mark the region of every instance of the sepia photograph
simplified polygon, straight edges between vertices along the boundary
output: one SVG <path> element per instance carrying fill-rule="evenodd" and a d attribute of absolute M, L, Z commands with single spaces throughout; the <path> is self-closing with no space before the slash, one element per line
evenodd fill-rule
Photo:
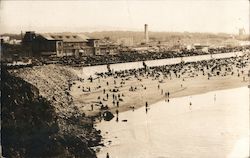
<path fill-rule="evenodd" d="M 50 0 L 1 0 L 0 4 L 1 102 L 1 130 L 0 157 L 5 158 L 250 158 L 250 21 L 250 0 Z"/>

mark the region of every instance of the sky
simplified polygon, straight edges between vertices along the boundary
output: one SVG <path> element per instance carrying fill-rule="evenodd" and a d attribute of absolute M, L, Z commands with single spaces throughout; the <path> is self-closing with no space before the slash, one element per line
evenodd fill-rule
<path fill-rule="evenodd" d="M 237 34 L 239 29 L 240 28 L 244 27 L 247 33 L 249 33 L 249 0 L 162 0 L 155 1 L 151 0 L 141 0 L 137 1 L 133 0 L 120 0 L 116 1 L 112 0 L 93 0 L 95 1 L 85 0 L 80 1 L 78 0 L 67 0 L 61 1 L 59 0 L 47 1 L 4 0 L 0 2 L 0 33 L 18 33 L 30 30 L 38 32 L 84 32 L 112 30 L 143 31 L 144 24 L 148 23 L 149 31 L 184 32 L 210 32 L 217 33 L 219 32 Z"/>

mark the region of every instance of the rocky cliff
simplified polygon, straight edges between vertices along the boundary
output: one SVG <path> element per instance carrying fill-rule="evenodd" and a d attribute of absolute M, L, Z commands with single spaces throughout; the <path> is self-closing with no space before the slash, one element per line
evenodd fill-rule
<path fill-rule="evenodd" d="M 29 157 L 27 158 L 37 157 L 96 157 L 95 153 L 90 147 L 98 144 L 100 140 L 99 132 L 94 129 L 90 118 L 84 118 L 72 116 L 66 119 L 63 119 L 59 116 L 51 102 L 39 94 L 39 89 L 33 85 L 25 81 L 21 78 L 12 76 L 4 69 L 2 69 L 1 78 L 1 115 L 2 119 L 1 126 L 2 130 L 1 131 L 2 154 L 6 157 Z M 63 125 L 68 126 L 65 131 L 61 129 Z M 84 135 L 80 135 L 77 133 L 85 133 Z M 94 141 L 90 138 L 95 138 Z"/>

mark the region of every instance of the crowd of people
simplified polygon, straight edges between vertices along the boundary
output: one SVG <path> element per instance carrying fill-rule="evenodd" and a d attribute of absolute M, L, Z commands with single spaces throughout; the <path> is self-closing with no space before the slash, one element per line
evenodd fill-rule
<path fill-rule="evenodd" d="M 153 60 L 170 58 L 183 57 L 199 55 L 215 54 L 222 53 L 227 53 L 232 52 L 243 51 L 249 49 L 250 49 L 250 47 L 244 47 L 238 46 L 240 47 L 231 47 L 213 48 L 209 48 L 207 52 L 195 49 L 189 49 L 191 50 L 186 49 L 182 49 L 178 51 L 174 51 L 156 52 L 139 53 L 137 52 L 127 52 L 113 55 L 99 56 L 90 56 L 86 57 L 86 60 L 84 60 L 84 65 L 93 65 L 112 64 L 116 63 L 133 62 L 140 61 Z"/>
<path fill-rule="evenodd" d="M 250 49 L 250 46 L 240 46 L 236 47 L 230 47 L 214 48 L 210 48 L 206 51 L 204 51 L 197 49 L 191 49 L 171 50 L 160 52 L 145 52 L 143 53 L 131 51 L 129 52 L 121 52 L 117 54 L 104 55 L 88 56 L 77 58 L 73 56 L 69 56 L 60 58 L 55 57 L 49 58 L 51 57 L 45 58 L 36 58 L 32 59 L 32 63 L 25 64 L 8 64 L 9 68 L 30 67 L 37 65 L 52 64 L 58 64 L 76 66 L 76 67 L 89 66 L 97 65 L 112 64 L 118 63 L 133 62 L 151 60 L 152 60 L 181 57 L 193 56 L 202 55 L 212 54 L 225 53 L 241 51 L 245 51 Z"/>
<path fill-rule="evenodd" d="M 196 79 L 196 77 L 200 77 L 204 80 L 211 80 L 215 77 L 221 77 L 230 76 L 238 78 L 242 81 L 246 81 L 246 75 L 250 72 L 248 72 L 250 64 L 249 57 L 247 54 L 240 57 L 234 57 L 228 58 L 207 60 L 187 63 L 182 62 L 178 64 L 172 65 L 155 66 L 149 67 L 145 64 L 143 68 L 124 70 L 98 73 L 94 76 L 90 76 L 87 80 L 82 80 L 77 84 L 77 88 L 81 90 L 84 95 L 84 107 L 91 111 L 96 111 L 100 112 L 110 110 L 117 114 L 116 120 L 118 121 L 119 108 L 125 106 L 131 110 L 135 110 L 135 106 L 129 99 L 140 96 L 143 100 L 140 106 L 145 106 L 146 114 L 152 101 L 147 96 L 153 91 L 152 95 L 158 95 L 157 97 L 164 98 L 165 102 L 169 102 L 170 97 L 174 91 L 166 88 L 170 80 L 174 81 L 177 80 L 179 84 L 175 91 L 184 90 L 187 82 L 185 81 L 191 78 Z M 132 102 L 139 102 L 140 98 L 137 98 L 137 100 Z M 189 108 L 191 109 L 192 104 L 190 101 Z M 154 94 L 154 91 L 158 93 Z M 142 97 L 144 95 L 147 97 Z"/>

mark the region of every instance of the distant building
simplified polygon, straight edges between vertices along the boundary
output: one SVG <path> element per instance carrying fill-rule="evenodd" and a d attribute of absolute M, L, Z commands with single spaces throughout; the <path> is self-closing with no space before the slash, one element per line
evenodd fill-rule
<path fill-rule="evenodd" d="M 194 47 L 191 45 L 186 45 L 186 49 L 189 50 L 193 49 Z"/>
<path fill-rule="evenodd" d="M 33 56 L 32 47 L 32 45 L 35 39 L 36 39 L 36 35 L 34 31 L 28 31 L 28 33 L 27 31 L 22 39 L 22 44 L 26 49 L 28 56 Z"/>
<path fill-rule="evenodd" d="M 208 52 L 209 49 L 209 45 L 208 45 L 194 44 L 194 48 L 197 50 L 205 52 Z"/>
<path fill-rule="evenodd" d="M 14 45 L 21 45 L 21 42 L 23 41 L 15 39 L 11 39 L 8 43 Z"/>
<path fill-rule="evenodd" d="M 118 54 L 119 50 L 119 46 L 118 45 L 110 44 L 108 45 L 101 45 L 100 48 L 100 54 L 98 55 L 113 55 Z"/>
<path fill-rule="evenodd" d="M 250 46 L 250 41 L 239 41 L 239 45 L 242 46 Z"/>
<path fill-rule="evenodd" d="M 117 43 L 123 46 L 133 46 L 134 45 L 134 41 L 133 38 L 119 38 L 117 41 Z"/>
<path fill-rule="evenodd" d="M 23 39 L 23 44 L 29 47 L 30 46 L 32 50 L 34 56 L 55 56 L 59 57 L 68 56 L 73 56 L 77 57 L 84 56 L 98 55 L 100 52 L 99 43 L 99 39 L 91 39 L 85 35 L 79 34 L 54 33 L 50 34 L 36 34 L 33 32 L 26 32 Z"/>
<path fill-rule="evenodd" d="M 63 49 L 63 41 L 61 40 L 56 39 L 50 36 L 51 35 L 40 34 L 39 36 L 38 34 L 32 42 L 32 47 L 33 55 L 36 56 L 64 56 Z"/>
<path fill-rule="evenodd" d="M 149 47 L 145 46 L 138 46 L 140 47 L 135 47 L 131 48 L 132 53 L 133 52 L 140 53 L 147 53 L 149 51 Z"/>
<path fill-rule="evenodd" d="M 4 43 L 7 43 L 13 45 L 20 45 L 21 44 L 21 40 L 15 39 L 11 39 L 10 36 L 0 36 L 0 40 Z"/>
<path fill-rule="evenodd" d="M 241 36 L 245 35 L 245 29 L 244 28 L 240 28 L 239 31 L 239 36 Z"/>
<path fill-rule="evenodd" d="M 119 44 L 113 42 L 109 40 L 105 39 L 106 40 L 101 40 L 99 45 L 100 47 L 100 54 L 98 55 L 113 55 L 117 54 L 120 50 Z"/>
<path fill-rule="evenodd" d="M 92 52 L 94 52 L 91 54 L 96 55 L 100 55 L 100 40 L 98 39 L 86 39 L 89 41 L 87 43 L 90 48 L 92 48 Z M 89 53 L 91 52 L 85 51 L 85 55 L 91 55 Z M 86 46 L 85 48 L 87 48 Z"/>
<path fill-rule="evenodd" d="M 31 44 L 33 41 L 34 39 L 35 41 L 36 35 L 34 31 L 27 31 L 24 36 L 22 40 L 22 43 L 26 45 L 27 44 Z"/>
<path fill-rule="evenodd" d="M 0 36 L 0 40 L 3 42 L 8 43 L 10 41 L 10 37 L 8 36 Z"/>
<path fill-rule="evenodd" d="M 239 45 L 239 40 L 238 40 L 234 38 L 230 38 L 232 39 L 227 39 L 222 42 L 222 46 L 230 47 L 234 47 Z"/>

